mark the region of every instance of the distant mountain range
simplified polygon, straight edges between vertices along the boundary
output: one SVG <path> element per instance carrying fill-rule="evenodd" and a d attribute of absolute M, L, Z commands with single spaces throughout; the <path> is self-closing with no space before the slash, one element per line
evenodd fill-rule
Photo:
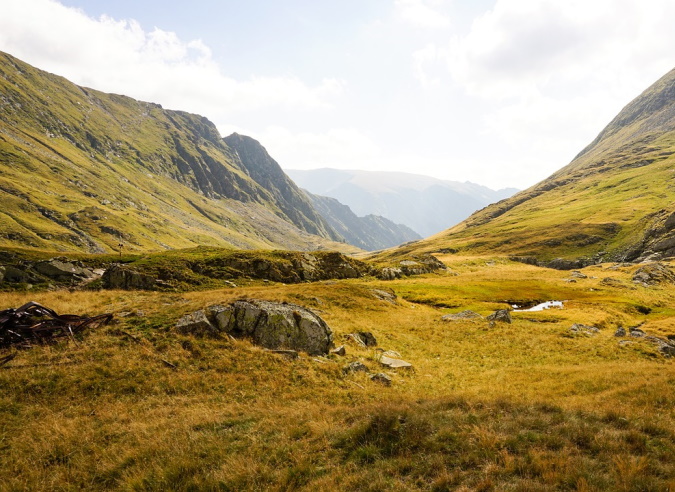
<path fill-rule="evenodd" d="M 427 176 L 405 173 L 330 169 L 330 168 L 311 170 L 285 169 L 286 173 L 301 187 L 315 194 L 334 198 L 347 205 L 359 216 L 375 214 L 406 226 L 423 236 L 430 236 L 460 222 L 479 209 L 513 195 L 518 189 L 507 188 L 496 191 L 481 185 L 442 180 Z"/>
<path fill-rule="evenodd" d="M 674 68 L 626 106 L 572 162 L 538 184 L 507 199 L 487 207 L 451 229 L 399 251 L 403 255 L 406 250 L 501 254 L 518 256 L 526 261 L 571 267 L 604 261 L 638 261 L 675 257 L 675 70 Z"/>

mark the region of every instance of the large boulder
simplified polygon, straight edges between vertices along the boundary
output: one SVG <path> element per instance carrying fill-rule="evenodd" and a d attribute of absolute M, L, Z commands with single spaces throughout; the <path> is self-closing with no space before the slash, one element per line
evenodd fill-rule
<path fill-rule="evenodd" d="M 57 258 L 39 262 L 34 265 L 34 270 L 41 274 L 53 279 L 65 281 L 75 281 L 93 277 L 94 273 L 92 270 L 82 267 L 72 262 L 67 261 Z"/>
<path fill-rule="evenodd" d="M 322 318 L 311 311 L 301 306 L 293 304 L 272 302 L 263 300 L 249 299 L 237 301 L 229 305 L 210 310 L 215 325 L 219 331 L 223 331 L 235 337 L 245 337 L 250 338 L 258 345 L 271 349 L 279 349 L 283 348 L 306 352 L 311 355 L 317 355 L 328 354 L 333 345 L 332 331 Z"/>

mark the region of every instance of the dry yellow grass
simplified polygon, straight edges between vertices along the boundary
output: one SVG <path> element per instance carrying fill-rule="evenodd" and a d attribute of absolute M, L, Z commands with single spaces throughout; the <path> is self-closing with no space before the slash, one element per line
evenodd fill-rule
<path fill-rule="evenodd" d="M 5 293 L 0 296 L 0 308 L 15 307 L 31 299 L 65 313 L 131 312 L 112 326 L 86 333 L 80 341 L 22 351 L 0 371 L 0 488 L 10 490 L 547 490 L 674 490 L 675 469 L 675 373 L 672 360 L 662 356 L 650 341 L 626 338 L 631 344 L 619 345 L 616 327 L 642 324 L 643 330 L 662 337 L 675 332 L 672 286 L 641 287 L 631 283 L 632 268 L 589 267 L 582 271 L 589 277 L 568 283 L 569 273 L 513 263 L 500 258 L 444 257 L 453 272 L 386 282 L 371 279 L 294 285 L 260 284 L 243 288 L 181 293 L 115 292 L 77 292 Z M 394 383 L 389 388 L 373 382 L 363 373 L 345 374 L 342 367 L 352 360 L 362 360 L 372 372 L 381 372 L 376 350 L 347 344 L 348 356 L 289 361 L 242 341 L 197 338 L 176 334 L 171 328 L 179 316 L 214 303 L 224 303 L 243 296 L 299 303 L 319 312 L 333 328 L 338 345 L 347 332 L 372 331 L 382 349 L 393 349 L 414 365 L 414 371 L 389 371 Z M 441 320 L 442 315 L 470 308 L 485 316 L 510 301 L 565 300 L 565 309 L 513 314 L 513 324 Z M 396 306 L 373 297 L 372 289 L 393 289 L 399 296 Z M 573 335 L 568 329 L 574 322 L 600 327 L 594 336 Z M 643 315 L 637 306 L 652 310 Z"/>

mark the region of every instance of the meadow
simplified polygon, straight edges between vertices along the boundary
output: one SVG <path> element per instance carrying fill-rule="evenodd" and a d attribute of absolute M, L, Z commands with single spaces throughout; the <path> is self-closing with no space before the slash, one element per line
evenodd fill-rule
<path fill-rule="evenodd" d="M 666 283 L 647 287 L 631 281 L 636 265 L 599 264 L 582 269 L 580 275 L 513 262 L 504 258 L 445 255 L 448 271 L 390 281 L 371 278 L 291 284 L 242 279 L 236 288 L 171 292 L 62 290 L 0 293 L 0 310 L 34 300 L 61 313 L 90 314 L 115 313 L 115 323 L 58 344 L 22 350 L 4 349 L 0 357 L 16 352 L 16 357 L 0 367 L 0 490 L 352 490 L 358 491 L 417 490 L 589 490 L 652 491 L 675 490 L 675 365 L 644 337 L 615 337 L 616 328 L 638 326 L 649 335 L 664 338 L 675 333 L 674 287 Z M 319 313 L 333 329 L 336 345 L 345 344 L 347 355 L 288 359 L 241 340 L 178 335 L 173 328 L 178 317 L 215 303 L 224 303 L 244 297 L 293 302 Z M 529 304 L 549 300 L 564 300 L 564 308 L 532 312 L 511 312 L 512 324 L 483 319 L 446 321 L 441 317 L 469 309 L 485 316 L 514 304 Z M 389 370 L 378 363 L 380 350 L 394 350 L 414 366 L 412 370 Z M 359 360 L 373 373 L 385 372 L 393 379 L 390 387 L 371 380 L 365 372 L 345 372 L 346 364 Z M 379 347 L 359 347 L 344 339 L 344 334 L 372 331 Z M 378 299 L 373 290 L 391 291 L 397 295 L 394 303 Z M 591 334 L 569 330 L 575 322 L 599 328 Z"/>

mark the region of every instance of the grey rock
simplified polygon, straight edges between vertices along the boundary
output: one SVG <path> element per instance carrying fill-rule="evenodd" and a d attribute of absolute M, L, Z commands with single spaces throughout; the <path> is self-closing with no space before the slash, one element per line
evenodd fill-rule
<path fill-rule="evenodd" d="M 571 272 L 570 276 L 574 278 L 584 279 L 588 278 L 587 275 L 586 275 L 581 272 L 577 270 Z"/>
<path fill-rule="evenodd" d="M 393 304 L 397 304 L 397 298 L 396 294 L 392 291 L 387 291 L 380 289 L 372 289 L 371 292 L 375 298 Z"/>
<path fill-rule="evenodd" d="M 390 386 L 392 383 L 392 379 L 387 375 L 383 373 L 378 373 L 374 374 L 370 374 L 369 377 L 371 381 L 376 382 L 382 384 L 386 386 Z"/>
<path fill-rule="evenodd" d="M 574 333 L 586 334 L 587 335 L 593 335 L 599 332 L 598 328 L 594 326 L 584 325 L 579 323 L 575 323 L 575 324 L 571 326 L 569 330 Z"/>
<path fill-rule="evenodd" d="M 500 322 L 511 323 L 512 321 L 510 313 L 508 309 L 501 309 L 496 311 L 492 314 L 487 317 L 487 320 L 495 322 L 499 321 Z"/>
<path fill-rule="evenodd" d="M 616 331 L 614 335 L 616 337 L 625 337 L 626 335 L 626 331 L 624 327 L 620 326 L 619 326 Z"/>
<path fill-rule="evenodd" d="M 11 265 L 6 265 L 4 271 L 4 280 L 8 282 L 17 283 L 22 283 L 28 282 L 32 280 L 32 276 L 27 272 L 16 267 Z"/>
<path fill-rule="evenodd" d="M 252 339 L 255 344 L 271 349 L 279 349 L 283 348 L 306 352 L 311 355 L 322 355 L 328 353 L 333 344 L 332 330 L 320 316 L 301 306 L 293 304 L 272 302 L 263 300 L 250 299 L 237 301 L 225 307 L 217 306 L 212 310 L 218 329 L 223 331 L 235 337 L 247 337 Z"/>
<path fill-rule="evenodd" d="M 583 266 L 581 262 L 577 260 L 569 260 L 561 258 L 557 258 L 551 261 L 545 265 L 549 268 L 560 270 L 571 270 L 579 268 Z"/>
<path fill-rule="evenodd" d="M 629 329 L 630 331 L 630 336 L 632 337 L 641 338 L 645 336 L 646 334 L 644 331 L 637 327 L 633 327 Z"/>
<path fill-rule="evenodd" d="M 331 349 L 331 353 L 339 356 L 345 356 L 346 354 L 346 349 L 344 345 L 342 345 L 338 347 L 332 350 Z"/>
<path fill-rule="evenodd" d="M 632 281 L 647 287 L 663 283 L 667 283 L 671 284 L 675 283 L 675 273 L 665 264 L 659 262 L 655 262 L 644 265 L 637 269 L 632 278 Z"/>
<path fill-rule="evenodd" d="M 0 282 L 2 282 L 4 281 L 5 273 L 5 268 L 4 266 L 0 266 Z"/>
<path fill-rule="evenodd" d="M 382 355 L 379 359 L 380 364 L 386 367 L 393 369 L 412 369 L 412 364 L 401 359 L 388 357 L 389 356 Z"/>
<path fill-rule="evenodd" d="M 377 346 L 377 341 L 374 335 L 370 332 L 358 332 L 357 334 L 361 339 L 364 343 L 366 347 L 372 347 Z"/>
<path fill-rule="evenodd" d="M 440 318 L 444 321 L 455 321 L 464 320 L 481 319 L 484 317 L 479 314 L 473 311 L 469 310 L 465 310 L 458 313 L 454 313 L 445 315 Z"/>
<path fill-rule="evenodd" d="M 400 268 L 396 268 L 384 267 L 379 274 L 379 278 L 383 280 L 394 280 L 402 277 L 402 271 Z"/>
<path fill-rule="evenodd" d="M 109 289 L 117 289 L 130 290 L 134 289 L 151 290 L 157 287 L 157 281 L 154 277 L 144 274 L 138 272 L 119 265 L 113 265 L 105 271 L 102 277 L 103 287 Z"/>
<path fill-rule="evenodd" d="M 359 361 L 354 361 L 356 362 L 352 362 L 346 366 L 343 370 L 347 373 L 360 372 L 368 372 L 368 368 L 363 363 Z"/>
<path fill-rule="evenodd" d="M 365 342 L 356 334 L 348 334 L 344 336 L 345 340 L 350 341 L 361 347 L 366 347 Z"/>
<path fill-rule="evenodd" d="M 73 263 L 55 258 L 50 260 L 38 262 L 34 266 L 35 271 L 50 278 L 61 280 L 79 280 L 93 277 L 94 275 L 93 271 L 89 269 L 83 268 Z"/>
<path fill-rule="evenodd" d="M 176 329 L 179 333 L 186 334 L 190 334 L 198 336 L 202 336 L 206 335 L 211 336 L 217 334 L 218 330 L 207 316 L 206 312 L 204 310 L 200 310 L 186 315 L 179 319 L 176 325 Z"/>

